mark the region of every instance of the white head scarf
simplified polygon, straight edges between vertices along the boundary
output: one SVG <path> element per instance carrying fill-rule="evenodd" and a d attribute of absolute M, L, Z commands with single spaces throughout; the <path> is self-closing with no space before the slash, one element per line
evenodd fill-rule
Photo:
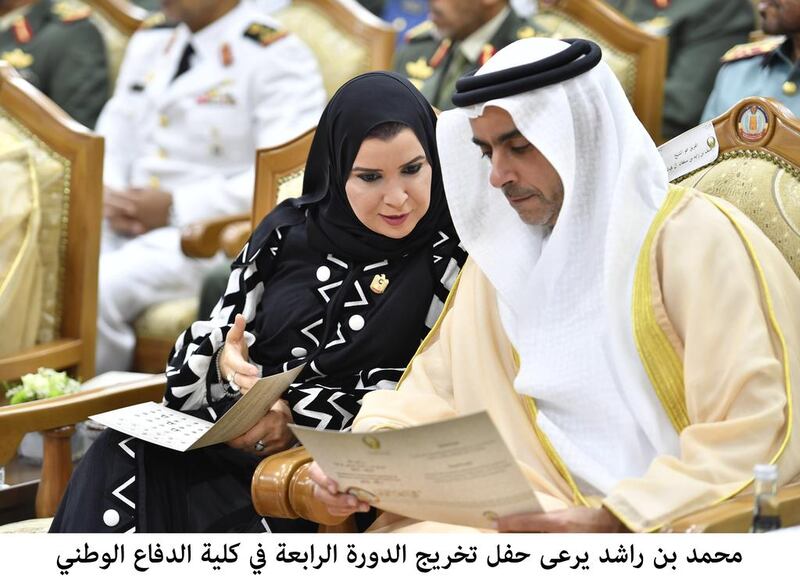
<path fill-rule="evenodd" d="M 448 201 L 457 231 L 473 259 L 496 288 L 503 325 L 520 356 L 521 366 L 514 385 L 518 392 L 535 398 L 539 409 L 538 422 L 584 491 L 605 493 L 620 479 L 643 474 L 656 454 L 678 454 L 678 438 L 643 369 L 633 338 L 631 298 L 635 265 L 644 237 L 667 192 L 667 172 L 654 144 L 634 114 L 623 91 L 610 69 L 602 62 L 589 71 L 567 81 L 532 91 L 442 113 L 436 131 Z M 553 230 L 524 224 L 499 190 L 489 184 L 490 165 L 473 143 L 469 119 L 480 116 L 488 105 L 506 110 L 523 136 L 538 148 L 559 174 L 564 185 L 564 202 Z M 568 48 L 568 44 L 554 39 L 535 38 L 516 41 L 493 56 L 476 74 L 485 74 L 540 60 Z"/>

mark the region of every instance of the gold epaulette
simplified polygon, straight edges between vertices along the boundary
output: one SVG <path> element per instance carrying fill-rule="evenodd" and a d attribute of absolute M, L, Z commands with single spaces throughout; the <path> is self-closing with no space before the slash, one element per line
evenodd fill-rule
<path fill-rule="evenodd" d="M 90 16 L 92 11 L 90 7 L 85 5 L 75 3 L 69 0 L 62 0 L 52 5 L 52 12 L 63 22 L 73 22 L 86 19 Z"/>
<path fill-rule="evenodd" d="M 753 42 L 737 45 L 728 50 L 723 56 L 721 62 L 726 63 L 769 53 L 776 49 L 786 40 L 786 36 L 772 36 Z"/>
<path fill-rule="evenodd" d="M 270 45 L 276 41 L 287 36 L 288 31 L 281 29 L 277 29 L 262 23 L 253 22 L 255 23 L 250 24 L 245 31 L 244 36 L 253 40 L 264 46 Z"/>
<path fill-rule="evenodd" d="M 428 33 L 434 30 L 434 25 L 431 20 L 427 20 L 407 30 L 404 36 L 404 41 L 407 43 L 412 41 L 423 36 Z"/>
<path fill-rule="evenodd" d="M 535 37 L 537 34 L 535 29 L 531 26 L 526 24 L 518 29 L 516 35 L 518 39 L 522 39 Z"/>
<path fill-rule="evenodd" d="M 155 12 L 146 18 L 140 26 L 139 30 L 157 29 L 164 28 L 172 28 L 177 26 L 177 24 L 168 21 L 166 15 L 162 12 Z"/>

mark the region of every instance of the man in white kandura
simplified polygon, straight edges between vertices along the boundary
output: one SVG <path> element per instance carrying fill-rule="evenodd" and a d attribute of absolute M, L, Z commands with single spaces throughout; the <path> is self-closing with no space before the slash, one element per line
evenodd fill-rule
<path fill-rule="evenodd" d="M 799 477 L 800 451 L 791 401 L 800 375 L 800 283 L 780 252 L 752 222 L 729 203 L 668 183 L 665 167 L 652 140 L 636 118 L 620 86 L 591 42 L 538 39 L 519 40 L 497 54 L 473 76 L 460 80 L 453 100 L 460 108 L 442 114 L 437 131 L 448 201 L 456 228 L 471 256 L 442 316 L 395 390 L 367 394 L 354 424 L 353 431 L 401 428 L 487 410 L 537 493 L 546 512 L 513 514 L 498 520 L 499 531 L 650 531 L 681 515 L 731 497 L 749 486 L 755 463 L 778 463 L 781 486 Z M 315 493 L 336 514 L 366 508 L 314 467 Z M 438 530 L 448 526 L 384 514 L 372 528 Z"/>

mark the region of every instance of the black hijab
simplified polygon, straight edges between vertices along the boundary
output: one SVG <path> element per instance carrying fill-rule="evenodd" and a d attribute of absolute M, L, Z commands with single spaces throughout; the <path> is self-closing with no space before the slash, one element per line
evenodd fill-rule
<path fill-rule="evenodd" d="M 436 115 L 430 105 L 410 82 L 398 74 L 386 72 L 370 72 L 354 78 L 343 85 L 330 100 L 321 117 L 312 143 L 305 170 L 302 196 L 283 202 L 264 219 L 254 233 L 247 251 L 247 260 L 252 259 L 276 228 L 306 220 L 310 243 L 321 251 L 331 251 L 357 261 L 377 261 L 415 252 L 429 243 L 439 230 L 452 231 L 453 227 L 444 193 L 435 136 Z M 358 220 L 347 199 L 345 185 L 355 158 L 366 135 L 376 126 L 388 122 L 399 122 L 408 126 L 415 134 L 422 146 L 432 169 L 430 204 L 427 212 L 410 234 L 401 239 L 393 239 L 371 231 Z"/>

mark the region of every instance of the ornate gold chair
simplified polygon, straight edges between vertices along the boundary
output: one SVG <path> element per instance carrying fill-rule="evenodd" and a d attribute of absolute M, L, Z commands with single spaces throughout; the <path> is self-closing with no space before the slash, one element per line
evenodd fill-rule
<path fill-rule="evenodd" d="M 96 327 L 96 293 L 101 213 L 103 140 L 82 127 L 24 80 L 8 64 L 0 63 L 0 195 L 4 209 L 0 216 L 0 311 L 4 332 L 0 348 L 0 380 L 14 380 L 43 366 L 63 370 L 83 380 L 93 377 Z M 5 407 L 5 397 L 0 398 L 0 466 L 7 464 L 14 456 L 25 432 L 46 431 L 42 481 L 0 491 L 0 521 L 17 508 L 18 515 L 26 515 L 19 507 L 36 492 L 36 513 L 41 516 L 53 515 L 71 470 L 69 439 L 73 425 L 90 414 L 155 396 L 147 390 L 85 392 L 56 399 Z M 163 377 L 156 381 L 159 399 L 163 390 Z"/>
<path fill-rule="evenodd" d="M 800 276 L 800 121 L 780 104 L 770 99 L 756 97 L 743 100 L 726 113 L 713 121 L 721 152 L 714 162 L 676 180 L 680 184 L 690 186 L 733 203 L 757 224 L 781 251 L 796 273 Z M 296 448 L 267 458 L 261 462 L 253 477 L 252 494 L 255 507 L 259 514 L 287 518 L 300 517 L 328 525 L 341 523 L 340 519 L 331 516 L 320 502 L 314 500 L 308 470 L 312 458 L 304 448 Z M 718 505 L 679 518 L 661 528 L 662 532 L 747 532 L 752 519 L 753 496 L 744 493 Z M 800 482 L 780 489 L 778 494 L 781 519 L 784 526 L 800 525 Z"/>
<path fill-rule="evenodd" d="M 667 60 L 667 39 L 649 34 L 601 0 L 558 0 L 550 4 L 532 17 L 534 24 L 550 36 L 558 38 L 587 38 L 599 44 L 603 51 L 603 58 L 618 78 L 639 119 L 656 142 L 661 142 L 661 127 Z"/>
<path fill-rule="evenodd" d="M 743 99 L 730 110 L 713 121 L 720 150 L 718 158 L 712 163 L 676 180 L 676 183 L 693 187 L 731 202 L 752 219 L 781 251 L 796 273 L 800 276 L 800 121 L 778 102 L 760 97 Z"/>

